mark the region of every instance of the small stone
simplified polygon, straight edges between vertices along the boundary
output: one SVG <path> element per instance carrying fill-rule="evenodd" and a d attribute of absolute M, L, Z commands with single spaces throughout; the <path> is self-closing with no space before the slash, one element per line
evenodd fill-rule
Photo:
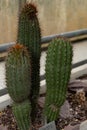
<path fill-rule="evenodd" d="M 7 127 L 2 125 L 0 125 L 0 130 L 7 130 Z"/>
<path fill-rule="evenodd" d="M 69 125 L 65 127 L 64 130 L 73 130 L 73 126 Z"/>
<path fill-rule="evenodd" d="M 70 106 L 68 101 L 66 100 L 62 107 L 61 106 L 60 112 L 60 116 L 65 119 L 68 118 L 72 117 L 71 116 L 70 111 Z"/>
<path fill-rule="evenodd" d="M 75 114 L 76 115 L 79 113 L 76 111 Z"/>
<path fill-rule="evenodd" d="M 75 119 L 75 122 L 78 122 L 78 119 Z"/>
<path fill-rule="evenodd" d="M 83 106 L 79 105 L 77 106 L 80 108 Z"/>
<path fill-rule="evenodd" d="M 87 130 L 87 120 L 83 122 L 80 124 L 80 130 Z"/>
<path fill-rule="evenodd" d="M 80 125 L 79 124 L 72 127 L 74 128 L 71 130 L 79 130 L 80 128 L 79 129 Z"/>
<path fill-rule="evenodd" d="M 71 109 L 70 107 L 70 111 L 73 111 L 72 107 Z"/>
<path fill-rule="evenodd" d="M 44 95 L 43 97 L 39 97 L 38 101 L 38 105 L 42 108 L 44 108 L 45 99 Z"/>
<path fill-rule="evenodd" d="M 77 92 L 77 91 L 82 90 L 87 93 L 87 82 L 86 82 L 82 80 L 73 80 L 75 81 L 71 81 L 68 86 L 68 88 L 70 91 Z"/>

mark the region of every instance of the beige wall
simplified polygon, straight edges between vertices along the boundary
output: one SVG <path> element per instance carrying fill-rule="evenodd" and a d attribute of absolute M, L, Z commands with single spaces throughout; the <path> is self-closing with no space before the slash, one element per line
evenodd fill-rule
<path fill-rule="evenodd" d="M 78 29 L 87 28 L 87 0 L 26 0 L 28 1 L 32 1 L 37 5 L 38 11 L 38 15 L 42 31 L 42 35 L 47 35 L 59 33 L 63 32 L 70 31 Z M 18 3 L 18 0 L 0 0 L 0 43 L 2 43 L 11 42 L 16 40 L 17 28 Z"/>

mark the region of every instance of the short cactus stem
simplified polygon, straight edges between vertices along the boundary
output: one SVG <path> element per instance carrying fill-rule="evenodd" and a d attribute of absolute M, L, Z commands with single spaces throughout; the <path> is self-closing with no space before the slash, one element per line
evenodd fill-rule
<path fill-rule="evenodd" d="M 27 100 L 26 100 L 21 103 L 14 103 L 12 109 L 13 113 L 17 123 L 19 129 L 22 130 L 30 130 L 31 126 L 30 114 L 31 110 L 31 105 L 29 101 Z"/>
<path fill-rule="evenodd" d="M 20 130 L 29 130 L 31 126 L 31 121 L 30 117 L 31 109 L 31 105 L 28 99 L 29 95 L 30 95 L 31 79 L 31 71 L 30 56 L 28 50 L 23 45 L 17 44 L 15 46 L 11 47 L 9 51 L 8 50 L 8 55 L 6 59 L 6 81 L 7 87 L 9 94 L 13 100 L 14 101 L 13 105 L 12 110 L 17 122 L 18 126 Z"/>
<path fill-rule="evenodd" d="M 58 39 L 54 39 L 50 44 L 48 48 L 46 60 L 46 82 L 47 88 L 46 95 L 45 108 L 44 113 L 47 118 L 47 120 L 51 121 L 56 120 L 59 114 L 60 107 L 62 106 L 66 98 L 67 87 L 70 77 L 72 62 L 72 58 L 73 54 L 72 47 L 70 41 L 67 40 L 63 38 L 56 38 Z"/>
<path fill-rule="evenodd" d="M 27 99 L 30 93 L 31 81 L 31 71 L 30 58 L 29 53 L 26 48 L 27 47 L 22 46 L 24 45 L 17 44 L 11 48 L 10 49 L 8 53 L 8 55 L 6 59 L 6 83 L 9 95 L 10 95 L 13 100 L 13 101 L 17 102 L 21 102 L 26 99 Z"/>

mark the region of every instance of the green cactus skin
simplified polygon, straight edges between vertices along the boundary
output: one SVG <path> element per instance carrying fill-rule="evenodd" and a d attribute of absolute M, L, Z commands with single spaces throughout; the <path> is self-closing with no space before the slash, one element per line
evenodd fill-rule
<path fill-rule="evenodd" d="M 31 69 L 30 60 L 29 53 L 25 47 L 22 46 L 24 45 L 17 44 L 11 48 L 8 53 L 8 55 L 6 61 L 6 81 L 8 92 L 12 99 L 16 102 L 21 102 L 26 99 L 27 99 L 30 93 L 31 81 Z"/>
<path fill-rule="evenodd" d="M 38 19 L 37 16 L 37 11 L 36 7 L 32 4 L 31 3 L 27 4 L 27 2 L 24 7 L 21 11 L 19 18 L 18 29 L 18 33 L 17 42 L 24 45 L 28 48 L 31 53 L 31 64 L 32 64 L 31 66 L 32 70 L 31 77 L 31 94 L 30 99 L 31 97 L 32 113 L 32 117 L 36 115 L 35 113 L 34 115 L 34 111 L 36 113 L 35 111 L 37 111 L 36 107 L 37 103 L 38 95 L 39 97 L 40 81 L 40 73 L 39 75 L 40 67 L 40 63 L 41 47 L 41 32 Z"/>
<path fill-rule="evenodd" d="M 20 130 L 30 130 L 31 126 L 30 114 L 31 110 L 31 106 L 28 100 L 25 101 L 21 103 L 14 103 L 13 108 L 12 106 L 12 111 L 15 118 L 18 126 Z"/>
<path fill-rule="evenodd" d="M 67 87 L 70 77 L 72 62 L 72 58 L 73 54 L 72 47 L 69 41 L 63 38 L 57 38 L 59 39 L 54 39 L 49 46 L 48 49 L 46 60 L 46 78 L 47 90 L 46 95 L 45 108 L 44 113 L 47 118 L 48 121 L 51 121 L 56 120 L 59 114 L 60 107 L 62 106 L 66 98 Z"/>

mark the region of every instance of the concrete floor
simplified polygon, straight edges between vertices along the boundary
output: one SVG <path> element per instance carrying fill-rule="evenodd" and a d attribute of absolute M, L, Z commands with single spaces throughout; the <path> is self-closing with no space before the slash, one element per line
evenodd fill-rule
<path fill-rule="evenodd" d="M 2 89 L 6 87 L 5 82 L 5 62 L 1 62 L 0 65 L 0 89 Z"/>
<path fill-rule="evenodd" d="M 74 55 L 73 56 L 73 63 L 76 63 L 83 60 L 87 59 L 87 41 L 83 41 L 85 42 L 78 42 L 77 44 L 73 44 Z"/>

